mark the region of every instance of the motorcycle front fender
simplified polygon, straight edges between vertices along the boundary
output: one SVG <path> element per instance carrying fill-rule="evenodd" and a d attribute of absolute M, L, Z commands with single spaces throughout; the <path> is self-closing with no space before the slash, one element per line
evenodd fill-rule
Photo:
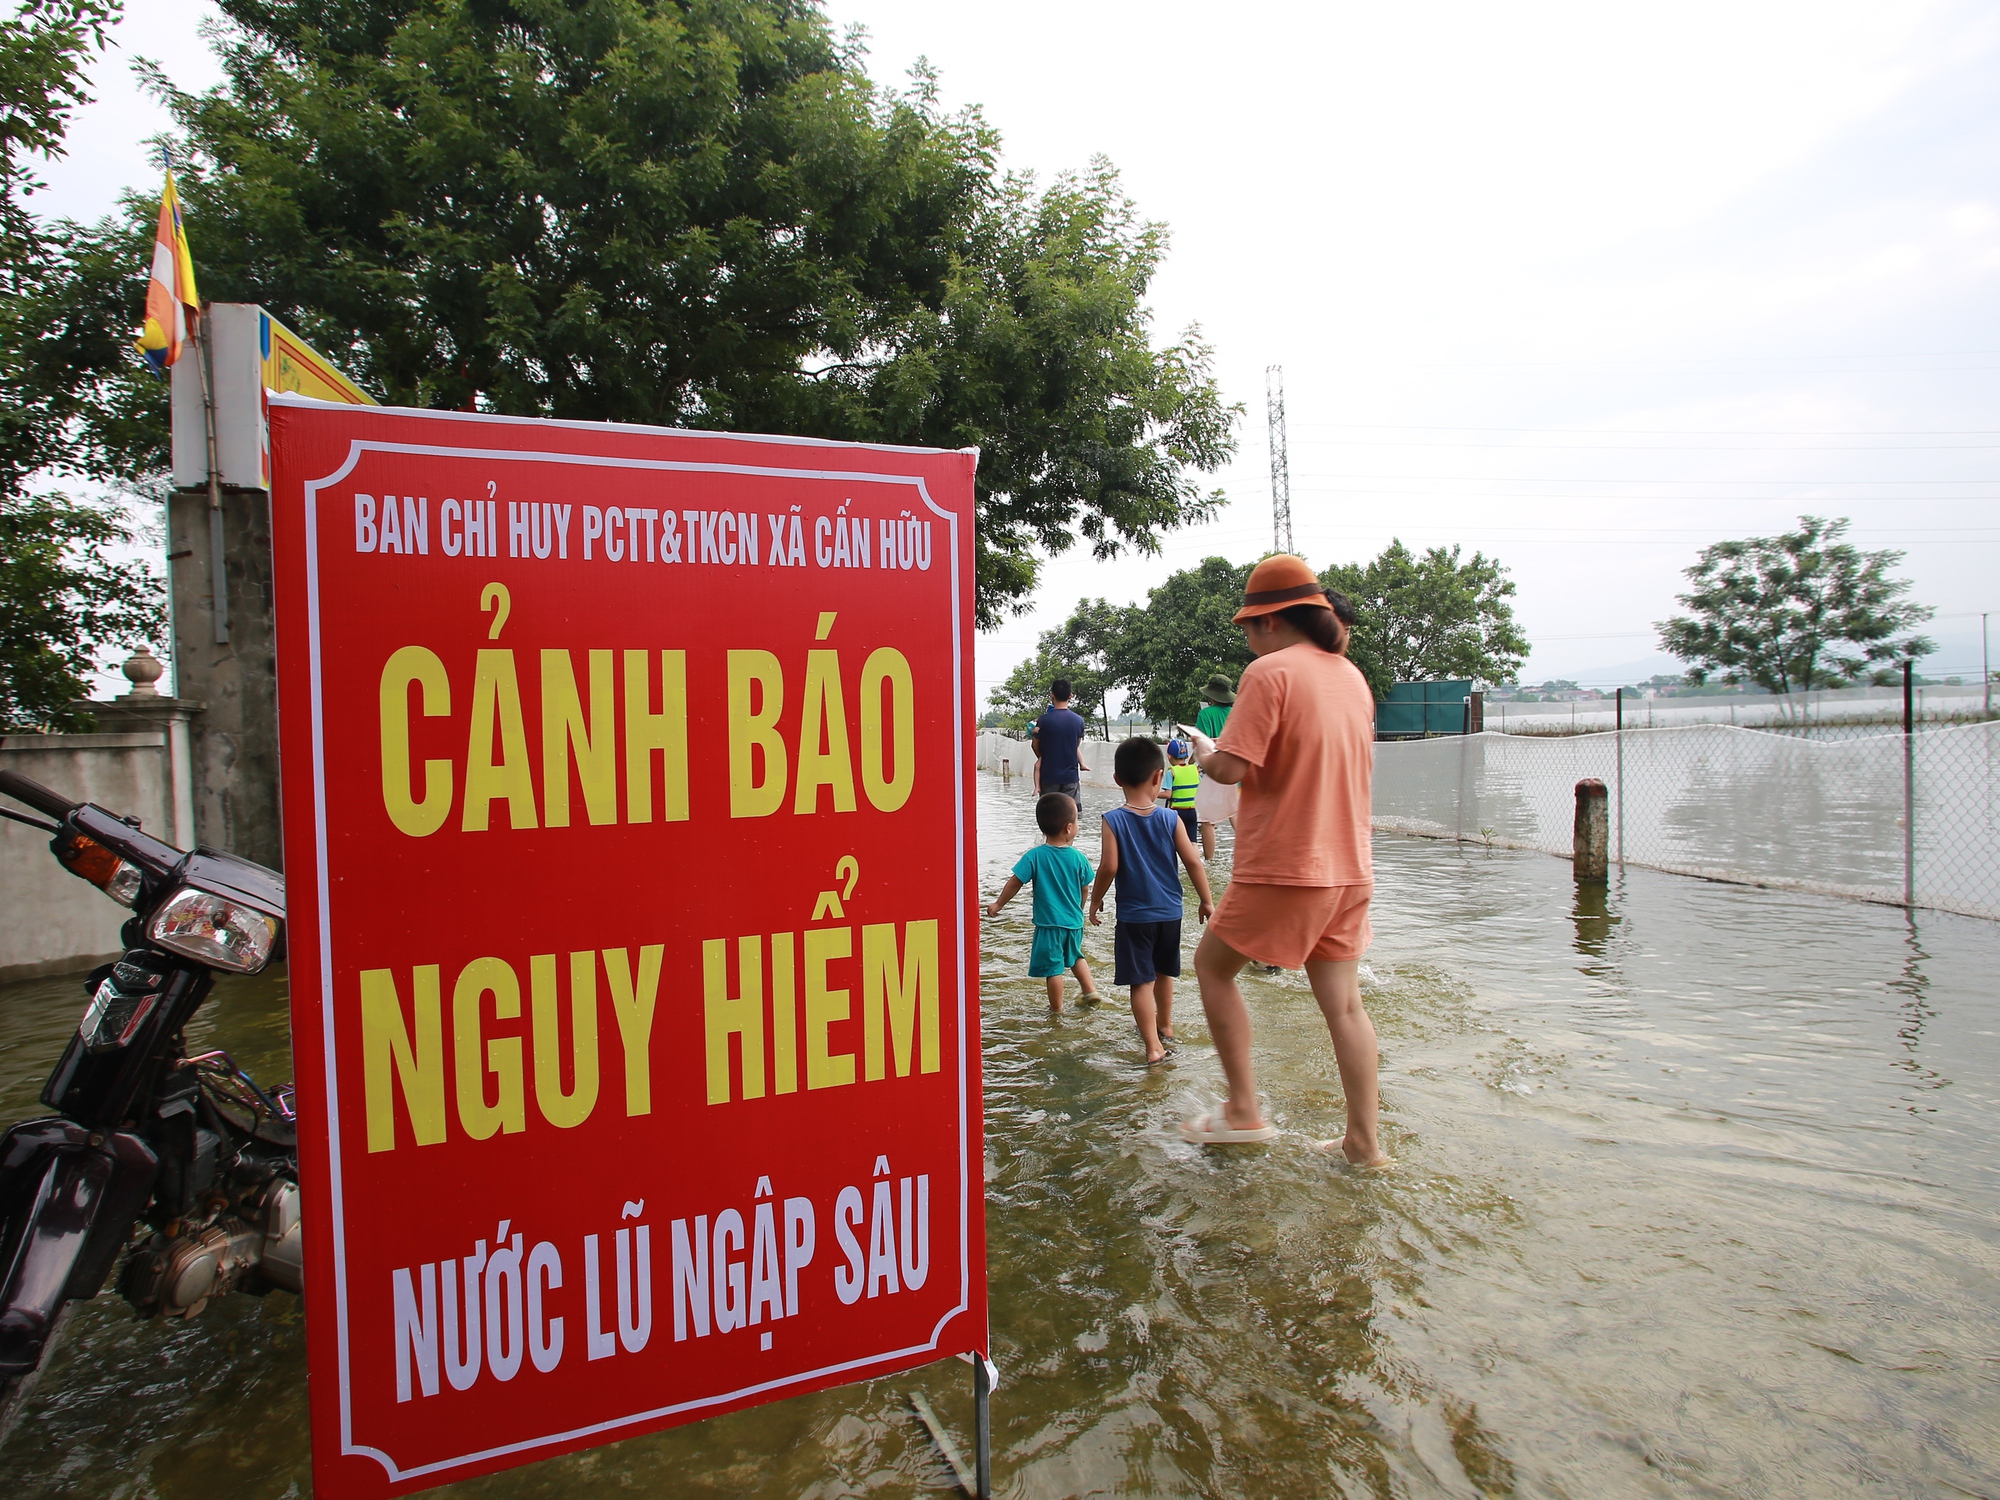
<path fill-rule="evenodd" d="M 56 1318 L 65 1302 L 94 1296 L 103 1285 L 151 1193 L 158 1168 L 158 1157 L 141 1138 L 122 1132 L 100 1132 L 60 1117 L 23 1122 L 0 1139 L 0 1381 L 35 1369 Z"/>

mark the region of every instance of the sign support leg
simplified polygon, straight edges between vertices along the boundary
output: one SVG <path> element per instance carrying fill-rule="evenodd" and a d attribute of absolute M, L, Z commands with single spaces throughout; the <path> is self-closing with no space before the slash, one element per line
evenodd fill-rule
<path fill-rule="evenodd" d="M 991 1413 L 990 1406 L 991 1386 L 986 1356 L 982 1351 L 973 1360 L 975 1419 L 975 1500 L 991 1500 L 992 1492 L 991 1473 Z"/>

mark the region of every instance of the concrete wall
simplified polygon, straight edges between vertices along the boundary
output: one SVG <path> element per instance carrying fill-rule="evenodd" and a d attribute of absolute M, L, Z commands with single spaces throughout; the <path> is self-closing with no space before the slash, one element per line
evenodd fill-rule
<path fill-rule="evenodd" d="M 123 951 L 118 931 L 130 912 L 58 865 L 48 848 L 49 835 L 8 820 L 0 820 L 0 982 L 86 969 Z M 129 733 L 18 735 L 0 737 L 0 767 L 32 778 L 74 800 L 94 802 L 116 813 L 140 817 L 147 833 L 176 842 L 172 731 L 163 728 Z M 9 809 L 27 811 L 9 800 Z"/>
<path fill-rule="evenodd" d="M 998 731 L 986 730 L 978 735 L 977 763 L 980 770 L 997 774 L 1001 773 L 1004 759 L 1008 775 L 1032 777 L 1035 758 L 1033 751 L 1025 738 L 1018 739 Z M 1086 738 L 1080 747 L 1081 758 L 1088 768 L 1080 779 L 1083 785 L 1108 788 L 1116 786 L 1112 775 L 1113 745 L 1108 741 Z"/>

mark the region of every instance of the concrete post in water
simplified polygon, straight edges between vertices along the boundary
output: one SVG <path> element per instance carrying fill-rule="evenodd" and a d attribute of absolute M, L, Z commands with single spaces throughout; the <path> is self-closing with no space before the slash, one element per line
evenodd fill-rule
<path fill-rule="evenodd" d="M 1904 768 L 1904 906 L 1914 907 L 1914 761 L 1913 662 L 1906 658 L 1903 664 L 1903 736 Z"/>
<path fill-rule="evenodd" d="M 1575 789 L 1576 805 L 1574 827 L 1574 878 L 1579 882 L 1605 883 L 1608 879 L 1608 810 L 1606 785 L 1598 778 L 1586 778 L 1577 783 Z"/>

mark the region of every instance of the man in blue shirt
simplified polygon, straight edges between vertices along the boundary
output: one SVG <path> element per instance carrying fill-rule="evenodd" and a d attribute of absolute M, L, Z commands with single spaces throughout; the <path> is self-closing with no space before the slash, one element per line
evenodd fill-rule
<path fill-rule="evenodd" d="M 1037 757 L 1040 794 L 1061 792 L 1079 802 L 1081 772 L 1089 768 L 1080 760 L 1079 747 L 1087 728 L 1084 719 L 1069 707 L 1073 686 L 1065 679 L 1056 679 L 1051 686 L 1051 706 L 1034 724 L 1031 745 Z"/>

